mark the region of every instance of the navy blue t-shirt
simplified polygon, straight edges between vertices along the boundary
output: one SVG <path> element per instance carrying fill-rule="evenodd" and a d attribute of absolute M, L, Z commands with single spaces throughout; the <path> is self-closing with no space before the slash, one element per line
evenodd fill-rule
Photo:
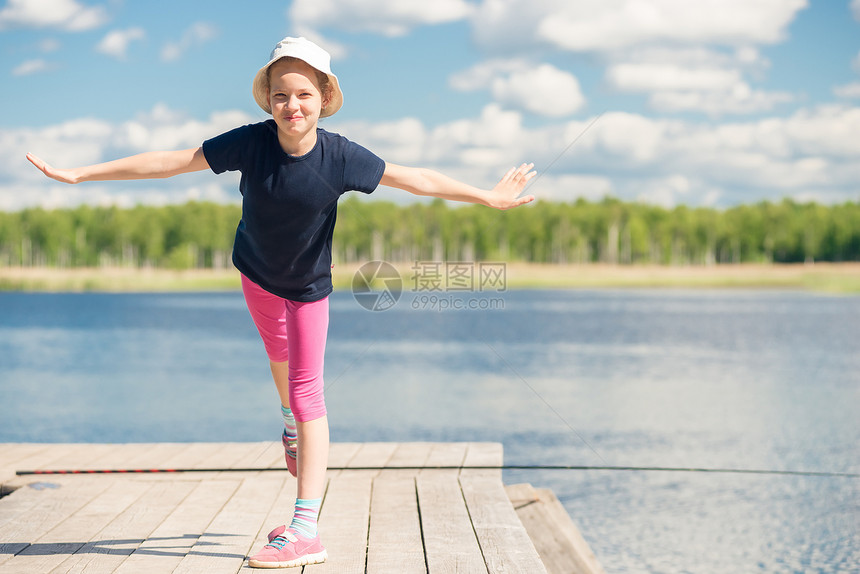
<path fill-rule="evenodd" d="M 217 174 L 227 171 L 241 171 L 240 190 L 243 196 L 242 217 L 235 236 L 232 262 L 240 272 L 269 292 L 289 300 L 307 302 L 320 300 L 332 292 L 331 271 L 331 249 L 338 199 L 346 191 L 354 190 L 369 193 L 379 185 L 386 163 L 371 152 L 339 135 L 317 128 L 317 145 L 304 156 L 289 156 L 280 146 L 274 119 L 264 122 L 240 127 L 204 142 L 203 151 L 210 168 Z"/>

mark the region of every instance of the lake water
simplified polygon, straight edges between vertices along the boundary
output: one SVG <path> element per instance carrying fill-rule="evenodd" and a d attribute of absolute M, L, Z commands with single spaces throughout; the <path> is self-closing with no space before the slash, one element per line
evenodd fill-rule
<path fill-rule="evenodd" d="M 521 291 L 494 293 L 494 311 L 432 311 L 409 292 L 389 311 L 367 312 L 348 292 L 333 294 L 326 368 L 326 395 L 334 441 L 502 441 L 507 464 L 660 466 L 785 470 L 860 473 L 860 298 L 787 292 L 681 290 Z M 280 411 L 262 347 L 238 292 L 193 294 L 0 294 L 0 442 L 260 441 L 280 438 Z M 860 572 L 860 479 L 840 477 L 590 470 L 505 471 L 505 483 L 527 482 L 554 490 L 609 573 Z M 462 294 L 463 303 L 482 294 Z"/>

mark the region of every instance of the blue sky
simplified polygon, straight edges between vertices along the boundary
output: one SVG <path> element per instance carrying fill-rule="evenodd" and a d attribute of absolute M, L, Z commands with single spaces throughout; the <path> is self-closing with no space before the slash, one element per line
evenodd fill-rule
<path fill-rule="evenodd" d="M 61 167 L 97 162 L 147 150 L 191 147 L 234 126 L 266 119 L 251 97 L 250 81 L 279 38 L 302 34 L 329 49 L 345 95 L 345 107 L 322 126 L 345 134 L 391 162 L 432 167 L 474 184 L 490 186 L 510 165 L 531 160 L 542 175 L 529 190 L 540 199 L 568 201 L 607 195 L 664 205 L 726 206 L 788 197 L 832 203 L 860 199 L 860 0 L 436 0 L 430 3 L 395 0 L 261 0 L 248 4 L 184 0 L 137 2 L 126 0 L 6 0 L 0 6 L 0 69 L 3 105 L 0 110 L 0 209 L 13 210 L 30 206 L 61 207 L 88 204 L 176 203 L 194 199 L 237 202 L 236 177 L 200 173 L 162 181 L 63 186 L 44 179 L 23 160 L 28 150 Z M 407 193 L 382 189 L 377 197 L 409 202 Z"/>

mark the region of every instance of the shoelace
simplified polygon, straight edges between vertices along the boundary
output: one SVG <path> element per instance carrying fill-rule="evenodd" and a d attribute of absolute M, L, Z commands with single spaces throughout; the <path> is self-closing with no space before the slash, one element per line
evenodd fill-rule
<path fill-rule="evenodd" d="M 280 550 L 289 542 L 293 543 L 298 542 L 298 538 L 288 531 L 286 531 L 281 535 L 279 535 L 274 538 L 266 545 L 275 548 L 276 550 Z"/>

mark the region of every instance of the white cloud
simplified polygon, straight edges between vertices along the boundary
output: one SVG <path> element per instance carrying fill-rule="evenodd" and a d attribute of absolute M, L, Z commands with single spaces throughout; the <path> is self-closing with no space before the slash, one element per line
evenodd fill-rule
<path fill-rule="evenodd" d="M 58 168 L 88 165 L 146 151 L 180 149 L 198 146 L 205 140 L 235 127 L 255 121 L 254 117 L 238 111 L 214 113 L 205 120 L 196 120 L 171 110 L 163 105 L 159 106 L 131 121 L 116 124 L 94 119 L 78 119 L 43 128 L 0 129 L 0 156 L 7 158 L 0 166 L 0 209 L 13 210 L 32 205 L 51 207 L 69 207 L 83 203 L 129 205 L 140 203 L 173 203 L 199 199 L 226 201 L 236 200 L 238 179 L 233 174 L 214 178 L 211 173 L 202 172 L 159 181 L 91 183 L 75 186 L 61 185 L 47 179 L 25 159 L 26 152 L 32 152 Z"/>
<path fill-rule="evenodd" d="M 851 8 L 855 19 L 859 22 L 860 22 L 860 0 L 852 0 L 851 4 Z"/>
<path fill-rule="evenodd" d="M 337 122 L 334 117 L 328 127 L 371 149 L 386 161 L 433 168 L 478 186 L 492 186 L 509 167 L 533 160 L 540 176 L 528 190 L 540 199 L 572 200 L 579 196 L 595 200 L 607 192 L 627 200 L 640 200 L 663 204 L 726 205 L 786 197 L 813 197 L 830 201 L 856 200 L 860 175 L 860 114 L 860 107 L 834 105 L 803 109 L 788 117 L 720 123 L 649 117 L 625 112 L 607 112 L 592 123 L 593 118 L 564 121 L 533 128 L 525 126 L 522 112 L 506 110 L 492 103 L 477 117 L 430 127 L 411 117 L 384 122 Z M 0 130 L 0 156 L 9 159 L 0 166 L 0 207 L 9 209 L 58 200 L 55 189 L 65 189 L 78 202 L 110 197 L 114 202 L 140 200 L 145 189 L 149 199 L 164 202 L 188 200 L 190 188 L 206 197 L 235 197 L 235 178 L 201 173 L 165 180 L 162 185 L 153 182 L 58 188 L 49 182 L 23 158 L 28 150 L 61 167 L 89 164 L 153 149 L 177 149 L 199 145 L 205 139 L 256 119 L 242 112 L 223 112 L 198 121 L 161 105 L 143 115 L 120 125 L 86 118 L 40 129 Z"/>
<path fill-rule="evenodd" d="M 38 28 L 51 27 L 71 31 L 83 31 L 97 28 L 105 24 L 108 19 L 106 9 L 101 6 L 85 6 L 74 0 L 8 0 L 7 4 L 0 12 L 0 30 L 14 28 Z"/>
<path fill-rule="evenodd" d="M 860 52 L 858 52 L 858 55 L 853 59 L 852 63 L 852 67 L 855 71 L 860 72 Z"/>
<path fill-rule="evenodd" d="M 373 32 L 391 37 L 404 35 L 417 26 L 438 24 L 460 20 L 467 18 L 473 10 L 471 4 L 463 0 L 435 0 L 431 2 L 405 2 L 401 0 L 295 0 L 289 11 L 291 22 L 305 33 L 328 27 L 344 30 Z"/>
<path fill-rule="evenodd" d="M 747 47 L 728 53 L 699 47 L 697 48 L 644 48 L 614 56 L 613 60 L 607 68 L 606 79 L 610 85 L 623 91 L 642 92 L 673 90 L 724 90 L 734 85 L 742 79 L 744 69 L 760 69 L 768 65 L 754 48 Z"/>
<path fill-rule="evenodd" d="M 576 176 L 595 177 L 586 197 L 608 189 L 623 199 L 645 199 L 663 204 L 725 205 L 813 193 L 818 197 L 855 199 L 860 178 L 860 141 L 850 134 L 860 132 L 860 108 L 836 106 L 802 110 L 789 117 L 720 124 L 702 123 L 673 119 L 657 119 L 624 112 L 607 112 L 590 127 L 593 117 L 532 129 L 524 127 L 521 114 L 490 105 L 479 118 L 458 121 L 428 129 L 416 120 L 411 120 L 409 161 L 405 164 L 430 166 L 452 175 L 458 174 L 476 185 L 491 185 L 509 166 L 532 160 L 541 176 L 529 190 L 540 198 L 571 198 L 578 193 Z M 386 158 L 404 141 L 401 121 L 376 124 L 352 124 L 334 127 Z"/>
<path fill-rule="evenodd" d="M 98 51 L 119 60 L 125 60 L 127 56 L 127 51 L 131 42 L 144 39 L 146 35 L 144 30 L 138 27 L 135 27 L 124 30 L 114 30 L 108 33 L 96 47 Z"/>
<path fill-rule="evenodd" d="M 548 64 L 535 64 L 522 60 L 495 60 L 479 64 L 470 69 L 458 73 L 451 77 L 450 84 L 454 89 L 465 91 L 489 89 L 495 101 L 504 105 L 546 117 L 561 117 L 568 116 L 581 109 L 586 102 L 577 79 L 574 75 Z"/>
<path fill-rule="evenodd" d="M 522 43 L 548 43 L 560 48 L 575 51 L 614 51 L 650 43 L 743 45 L 775 43 L 783 39 L 787 28 L 798 12 L 807 6 L 807 0 L 701 0 L 694 2 L 683 0 L 524 0 L 484 0 L 473 17 L 476 38 L 484 45 L 498 47 Z"/>
<path fill-rule="evenodd" d="M 794 96 L 786 92 L 770 92 L 752 89 L 746 82 L 738 82 L 729 89 L 722 91 L 662 91 L 652 94 L 649 100 L 651 107 L 659 111 L 668 112 L 679 112 L 686 111 L 703 112 L 711 116 L 719 116 L 725 114 L 749 114 L 769 111 L 778 105 L 794 101 Z"/>
<path fill-rule="evenodd" d="M 853 99 L 860 98 L 860 82 L 856 82 L 844 85 L 835 87 L 833 91 L 836 96 L 840 98 L 844 98 Z"/>
<path fill-rule="evenodd" d="M 467 0 L 435 0 L 431 2 L 405 2 L 401 0 L 295 0 L 287 11 L 294 35 L 303 36 L 324 48 L 336 59 L 342 59 L 348 55 L 347 47 L 325 36 L 320 30 L 335 29 L 353 32 L 370 32 L 389 37 L 404 36 L 418 26 L 440 24 L 466 19 L 475 10 Z"/>
<path fill-rule="evenodd" d="M 607 72 L 607 79 L 611 85 L 623 91 L 630 91 L 634 92 L 692 90 L 715 91 L 723 90 L 736 84 L 742 79 L 739 70 L 712 68 L 685 68 L 675 64 L 659 63 L 621 63 L 610 66 Z"/>
<path fill-rule="evenodd" d="M 711 115 L 755 113 L 772 110 L 778 104 L 793 101 L 793 95 L 783 92 L 769 92 L 752 88 L 744 79 L 744 71 L 750 71 L 756 75 L 770 65 L 754 48 L 743 47 L 730 54 L 702 48 L 688 49 L 642 49 L 622 57 L 607 67 L 606 80 L 611 87 L 626 92 L 648 93 L 651 107 L 662 112 L 697 111 Z"/>
<path fill-rule="evenodd" d="M 52 67 L 48 62 L 43 59 L 31 59 L 23 62 L 13 69 L 12 74 L 15 76 L 26 76 L 49 71 Z"/>
<path fill-rule="evenodd" d="M 133 153 L 151 150 L 170 150 L 194 147 L 200 145 L 204 140 L 241 125 L 254 122 L 254 118 L 242 112 L 215 112 L 205 121 L 194 120 L 172 110 L 162 104 L 158 104 L 152 110 L 118 126 L 112 131 L 111 145 L 119 151 Z"/>
<path fill-rule="evenodd" d="M 585 103 L 578 80 L 571 74 L 558 69 L 548 64 L 542 64 L 534 68 L 515 72 L 508 76 L 495 79 L 492 86 L 493 96 L 502 103 L 521 108 L 539 115 L 549 117 L 559 117 L 568 116 L 582 108 Z"/>
<path fill-rule="evenodd" d="M 217 29 L 214 25 L 204 22 L 196 22 L 189 27 L 183 34 L 181 40 L 174 42 L 167 42 L 164 46 L 161 53 L 161 60 L 168 62 L 178 60 L 187 51 L 193 47 L 202 45 L 216 37 L 218 33 Z"/>
<path fill-rule="evenodd" d="M 359 122 L 335 123 L 331 129 L 357 141 L 384 159 L 409 165 L 446 166 L 455 170 L 465 166 L 469 169 L 477 167 L 479 171 L 496 168 L 501 165 L 510 166 L 521 163 L 520 155 L 523 136 L 527 134 L 522 125 L 522 116 L 519 112 L 504 110 L 496 104 L 490 104 L 484 108 L 478 118 L 458 120 L 429 129 L 416 119 L 408 118 L 386 122 Z"/>

